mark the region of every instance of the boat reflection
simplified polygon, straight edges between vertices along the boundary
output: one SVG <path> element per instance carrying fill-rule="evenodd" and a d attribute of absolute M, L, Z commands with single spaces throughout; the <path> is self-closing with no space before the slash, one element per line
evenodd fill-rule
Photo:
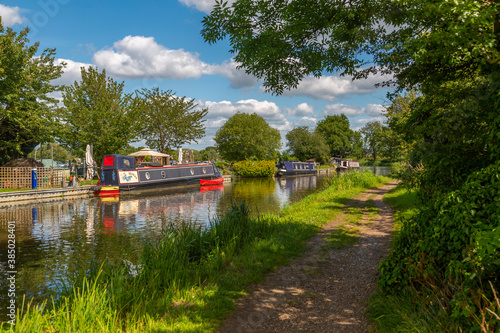
<path fill-rule="evenodd" d="M 190 221 L 201 223 L 207 223 L 202 221 L 207 221 L 215 212 L 216 204 L 224 189 L 224 185 L 216 185 L 212 186 L 204 186 L 195 190 L 186 188 L 173 190 L 136 192 L 125 195 L 120 195 L 119 197 L 99 198 L 98 205 L 104 228 L 104 233 L 109 234 L 119 230 L 140 228 L 155 229 L 160 228 L 169 222 Z M 148 224 L 147 228 L 144 224 Z"/>

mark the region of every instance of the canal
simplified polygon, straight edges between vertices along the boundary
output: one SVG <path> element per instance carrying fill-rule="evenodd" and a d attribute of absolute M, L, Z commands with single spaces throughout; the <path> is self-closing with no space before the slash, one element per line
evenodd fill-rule
<path fill-rule="evenodd" d="M 99 261 L 107 258 L 112 261 L 127 260 L 133 263 L 139 263 L 142 244 L 153 237 L 158 237 L 166 224 L 193 223 L 205 225 L 218 214 L 225 212 L 232 202 L 244 202 L 249 205 L 252 214 L 278 213 L 283 206 L 300 200 L 305 196 L 324 187 L 326 177 L 317 175 L 274 179 L 241 179 L 225 185 L 185 189 L 146 191 L 122 195 L 118 198 L 87 198 L 67 199 L 49 202 L 36 202 L 12 205 L 0 208 L 0 257 L 2 277 L 15 270 L 16 302 L 20 307 L 23 293 L 29 299 L 34 298 L 37 302 L 49 298 L 51 294 L 60 290 L 73 272 L 80 267 L 86 267 L 91 260 Z M 8 279 L 2 278 L 0 282 L 0 316 L 5 317 L 9 285 Z M 9 243 L 9 234 L 15 234 L 15 256 L 8 257 Z M 14 268 L 9 266 L 8 260 L 15 257 Z"/>

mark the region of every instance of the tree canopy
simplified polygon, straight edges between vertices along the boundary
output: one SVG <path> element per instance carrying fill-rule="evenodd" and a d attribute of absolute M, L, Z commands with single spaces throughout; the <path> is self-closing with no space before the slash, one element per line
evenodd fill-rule
<path fill-rule="evenodd" d="M 254 158 L 261 160 L 275 159 L 281 146 L 281 137 L 279 131 L 273 128 L 266 122 L 264 118 L 255 113 L 251 114 L 238 112 L 226 121 L 226 122 L 217 132 L 214 139 L 217 144 L 217 150 L 222 157 L 229 161 L 239 161 Z"/>
<path fill-rule="evenodd" d="M 150 148 L 156 149 L 164 153 L 169 153 L 171 149 L 174 149 L 184 144 L 194 142 L 204 137 L 205 133 L 204 118 L 208 112 L 207 108 L 198 110 L 194 100 L 176 96 L 170 91 L 163 92 L 158 88 L 154 88 L 150 90 L 144 89 L 139 92 L 135 102 L 137 108 L 140 113 L 141 127 L 140 134 Z"/>
<path fill-rule="evenodd" d="M 316 130 L 322 135 L 326 143 L 329 147 L 331 156 L 345 156 L 351 151 L 351 139 L 353 132 L 350 128 L 349 119 L 343 114 L 339 115 L 329 116 L 318 122 Z"/>
<path fill-rule="evenodd" d="M 249 73 L 263 79 L 267 89 L 279 94 L 284 90 L 296 87 L 303 77 L 311 75 L 318 77 L 325 72 L 348 74 L 353 74 L 357 77 L 365 77 L 368 73 L 380 71 L 394 75 L 395 81 L 401 88 L 410 88 L 417 83 L 427 85 L 467 76 L 479 69 L 491 73 L 500 61 L 498 2 L 469 0 L 457 2 L 422 0 L 395 1 L 375 0 L 334 1 L 320 0 L 312 2 L 307 0 L 264 0 L 260 1 L 240 0 L 228 5 L 227 1 L 218 1 L 210 15 L 204 18 L 202 34 L 207 42 L 214 43 L 227 38 L 236 61 Z"/>
<path fill-rule="evenodd" d="M 50 82 L 61 76 L 63 65 L 56 64 L 54 59 L 55 49 L 47 49 L 37 56 L 39 42 L 30 45 L 28 37 L 29 29 L 27 28 L 18 33 L 10 28 L 5 29 L 2 25 L 0 19 L 0 165 L 12 158 L 27 154 L 41 142 L 47 142 L 51 141 L 58 125 L 55 109 L 55 99 L 50 98 L 50 94 L 60 89 Z"/>
<path fill-rule="evenodd" d="M 136 140 L 138 135 L 137 122 L 137 113 L 134 107 L 132 96 L 123 92 L 124 83 L 119 83 L 107 76 L 105 70 L 99 72 L 95 67 L 81 68 L 82 81 L 66 87 L 63 93 L 64 108 L 60 110 L 64 126 L 60 134 L 60 144 L 69 149 L 74 155 L 80 156 L 84 155 L 87 144 L 93 144 L 94 159 L 100 161 L 104 155 L 118 152 L 129 147 L 129 142 Z"/>
<path fill-rule="evenodd" d="M 324 139 L 317 131 L 311 131 L 308 127 L 302 126 L 293 129 L 286 134 L 286 138 L 288 142 L 289 152 L 291 154 L 301 161 L 306 161 L 307 159 L 325 157 L 329 156 L 330 150 L 326 144 Z"/>

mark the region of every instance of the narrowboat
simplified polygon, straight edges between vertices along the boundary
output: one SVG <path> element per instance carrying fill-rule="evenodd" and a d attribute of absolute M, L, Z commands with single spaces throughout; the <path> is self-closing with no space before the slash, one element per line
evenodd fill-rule
<path fill-rule="evenodd" d="M 339 163 L 336 168 L 338 172 L 355 170 L 359 170 L 360 169 L 359 162 L 348 159 L 346 160 L 340 160 Z"/>
<path fill-rule="evenodd" d="M 281 161 L 277 166 L 277 176 L 299 175 L 316 174 L 317 170 L 315 162 L 310 162 L 288 161 Z"/>
<path fill-rule="evenodd" d="M 126 155 L 114 154 L 103 156 L 101 167 L 99 174 L 100 181 L 98 186 L 94 187 L 95 196 L 114 196 L 123 191 L 140 190 L 151 188 L 190 186 L 199 186 L 201 181 L 209 181 L 221 178 L 221 174 L 213 162 L 199 162 L 186 164 L 164 165 L 153 163 L 146 165 L 135 165 L 135 157 Z"/>

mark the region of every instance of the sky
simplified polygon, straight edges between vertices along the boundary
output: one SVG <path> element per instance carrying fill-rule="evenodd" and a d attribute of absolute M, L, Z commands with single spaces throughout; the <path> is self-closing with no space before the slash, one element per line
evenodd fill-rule
<path fill-rule="evenodd" d="M 388 102 L 386 98 L 388 88 L 376 88 L 375 84 L 389 79 L 388 77 L 372 76 L 365 80 L 352 81 L 350 77 L 342 77 L 336 74 L 327 74 L 319 78 L 305 77 L 296 89 L 288 91 L 279 96 L 263 91 L 262 82 L 240 70 L 229 52 L 229 41 L 223 41 L 213 45 L 206 43 L 201 35 L 203 17 L 209 13 L 216 0 L 141 0 L 26 0 L 20 1 L 0 0 L 0 14 L 4 27 L 10 27 L 18 31 L 29 25 L 31 31 L 28 37 L 31 43 L 40 42 L 39 51 L 49 48 L 55 48 L 57 61 L 67 63 L 63 76 L 54 83 L 70 85 L 81 79 L 79 68 L 91 66 L 106 70 L 107 75 L 119 82 L 124 82 L 126 92 L 157 87 L 164 91 L 171 91 L 178 96 L 194 99 L 199 108 L 208 108 L 206 119 L 206 136 L 197 143 L 186 144 L 182 148 L 200 150 L 216 144 L 213 138 L 217 130 L 236 112 L 255 113 L 263 117 L 270 126 L 279 130 L 283 144 L 282 150 L 286 149 L 286 133 L 298 126 L 316 127 L 317 122 L 328 116 L 344 114 L 348 117 L 352 129 L 358 130 L 370 121 L 384 121 L 383 111 Z M 141 141 L 134 146 L 145 145 Z"/>

